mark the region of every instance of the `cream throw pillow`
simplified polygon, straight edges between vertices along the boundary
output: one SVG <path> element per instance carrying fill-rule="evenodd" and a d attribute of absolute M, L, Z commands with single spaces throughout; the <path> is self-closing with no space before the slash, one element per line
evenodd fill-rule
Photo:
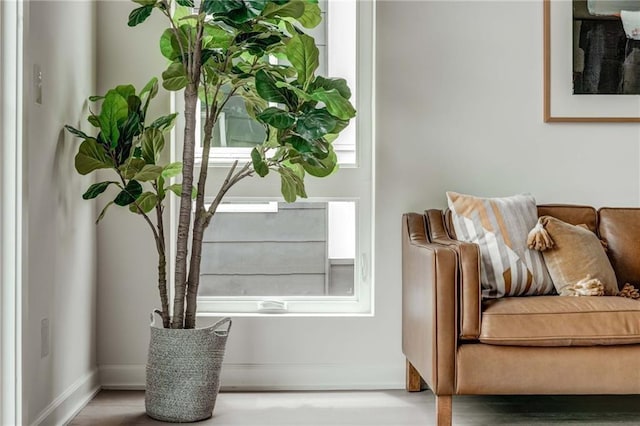
<path fill-rule="evenodd" d="M 604 287 L 605 295 L 618 295 L 618 289 L 616 276 L 603 247 L 598 237 L 584 225 L 572 225 L 551 216 L 542 216 L 533 230 L 529 234 L 529 247 L 542 251 L 545 262 L 556 290 L 560 294 L 567 294 L 565 290 L 585 279 L 595 279 L 600 281 Z"/>
<path fill-rule="evenodd" d="M 482 294 L 484 298 L 496 298 L 506 296 L 533 295 L 550 294 L 555 289 L 539 252 L 527 248 L 527 234 L 537 221 L 537 209 L 534 197 L 527 194 L 501 198 L 481 198 L 447 191 L 448 202 L 456 235 L 459 240 L 478 244 L 480 249 Z"/>

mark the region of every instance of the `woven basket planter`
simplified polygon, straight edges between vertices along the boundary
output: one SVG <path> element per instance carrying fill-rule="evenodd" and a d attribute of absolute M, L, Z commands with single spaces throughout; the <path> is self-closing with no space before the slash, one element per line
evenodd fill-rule
<path fill-rule="evenodd" d="M 146 369 L 146 384 L 145 401 L 146 413 L 154 419 L 170 422 L 193 422 L 210 418 L 212 415 L 220 385 L 220 373 L 231 322 L 231 318 L 224 318 L 212 326 L 198 329 L 170 329 L 151 327 L 151 336 Z"/>

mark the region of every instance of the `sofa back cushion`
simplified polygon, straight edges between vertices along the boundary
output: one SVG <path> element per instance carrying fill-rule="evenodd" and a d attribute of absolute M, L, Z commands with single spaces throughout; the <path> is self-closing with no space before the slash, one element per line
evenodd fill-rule
<path fill-rule="evenodd" d="M 621 288 L 626 283 L 630 283 L 640 289 L 640 208 L 603 208 L 599 210 L 599 225 L 598 229 L 600 237 L 607 243 L 607 253 L 615 271 L 618 282 L 618 287 Z"/>
<path fill-rule="evenodd" d="M 597 228 L 597 212 L 595 208 L 589 206 L 569 205 L 538 205 L 538 216 L 541 217 L 546 215 L 554 217 L 564 222 L 574 225 L 586 225 L 591 231 L 596 232 Z"/>
<path fill-rule="evenodd" d="M 557 204 L 553 205 L 537 205 L 538 217 L 546 215 L 552 216 L 565 222 L 575 225 L 585 225 L 595 233 L 597 229 L 597 219 L 598 215 L 596 209 L 590 206 L 572 205 L 566 205 Z M 456 235 L 452 220 L 452 213 L 450 209 L 445 210 L 445 224 L 450 237 L 457 240 Z"/>

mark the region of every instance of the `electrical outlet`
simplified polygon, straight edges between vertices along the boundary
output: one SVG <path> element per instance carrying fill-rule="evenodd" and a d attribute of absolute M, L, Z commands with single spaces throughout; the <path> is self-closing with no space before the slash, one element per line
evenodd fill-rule
<path fill-rule="evenodd" d="M 42 105 L 42 91 L 43 77 L 40 65 L 36 64 L 34 65 L 33 82 L 33 86 L 35 101 L 38 104 Z"/>
<path fill-rule="evenodd" d="M 48 317 L 41 320 L 41 359 L 49 355 L 50 337 L 50 326 Z"/>

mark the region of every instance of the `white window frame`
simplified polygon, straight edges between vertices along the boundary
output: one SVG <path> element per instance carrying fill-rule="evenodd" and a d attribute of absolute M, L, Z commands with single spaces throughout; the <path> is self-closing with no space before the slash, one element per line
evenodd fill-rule
<path fill-rule="evenodd" d="M 339 170 L 332 176 L 322 179 L 306 179 L 307 192 L 312 196 L 302 201 L 356 201 L 356 257 L 354 261 L 355 279 L 353 296 L 277 297 L 268 298 L 208 297 L 199 296 L 198 301 L 198 317 L 214 317 L 224 315 L 248 317 L 275 314 L 283 316 L 373 316 L 375 303 L 374 280 L 374 192 L 374 118 L 375 10 L 374 1 L 345 0 L 330 0 L 329 10 L 339 11 L 339 7 L 331 8 L 334 2 L 338 5 L 351 2 L 356 8 L 356 75 L 357 85 L 349 83 L 354 90 L 357 116 L 350 126 L 356 136 L 356 151 L 351 164 L 341 164 Z M 279 176 L 269 176 L 263 179 L 250 178 L 237 185 L 225 201 L 237 199 L 266 200 L 281 200 Z M 210 161 L 208 187 L 216 188 L 226 174 L 229 162 L 235 160 L 244 161 L 229 151 L 229 155 L 225 160 Z M 176 197 L 171 197 L 170 204 L 171 215 L 169 251 L 171 258 L 175 258 L 176 233 L 179 202 Z M 182 150 L 181 142 L 174 135 L 184 133 L 184 121 L 178 120 L 172 139 L 171 155 L 172 161 L 179 161 Z M 339 32 L 340 22 L 329 18 L 328 45 L 340 42 Z M 171 100 L 173 111 L 184 111 L 183 97 L 174 93 Z M 333 72 L 332 61 L 328 61 L 328 74 L 334 77 L 341 74 Z M 170 272 L 170 283 L 174 279 Z"/>
<path fill-rule="evenodd" d="M 22 1 L 0 1 L 0 92 L 2 96 L 0 103 L 0 132 L 3 142 L 0 146 L 0 162 L 2 166 L 0 188 L 0 374 L 0 424 L 22 424 L 22 322 L 23 238 L 23 154 L 22 150 L 23 106 L 23 27 L 24 5 Z"/>

